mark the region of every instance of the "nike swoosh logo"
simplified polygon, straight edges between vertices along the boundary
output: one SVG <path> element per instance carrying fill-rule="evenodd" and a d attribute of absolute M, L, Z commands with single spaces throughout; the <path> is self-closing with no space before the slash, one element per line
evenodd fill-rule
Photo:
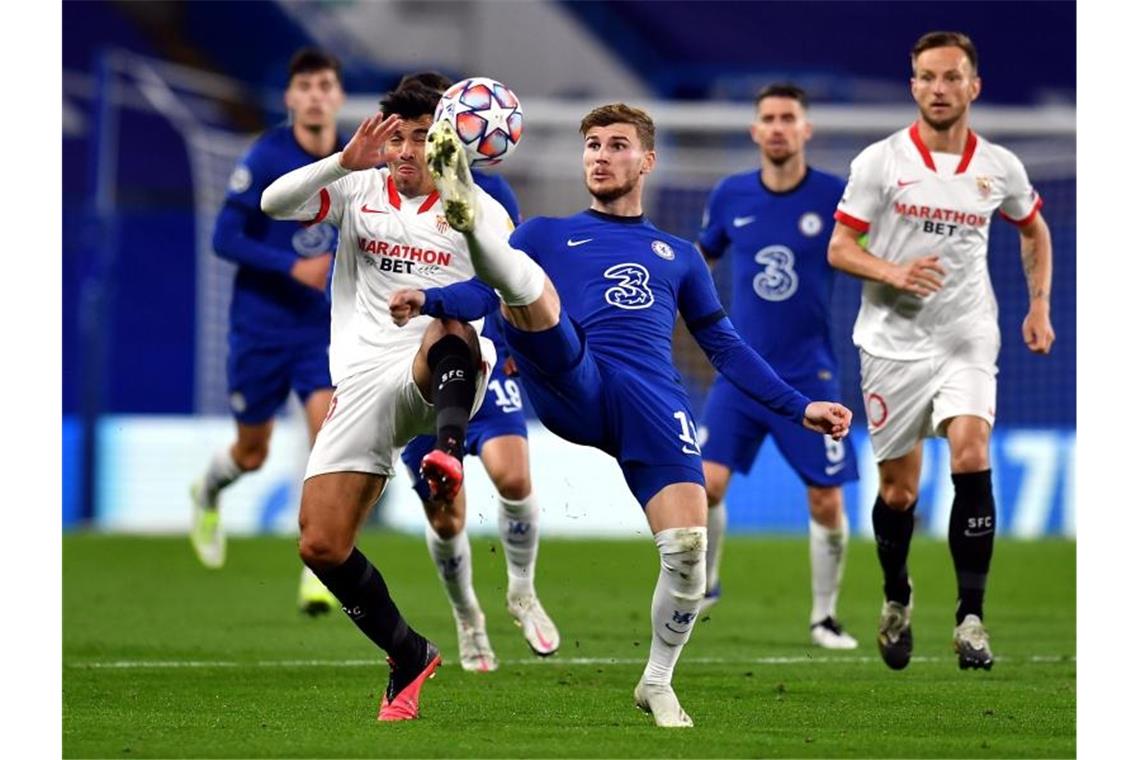
<path fill-rule="evenodd" d="M 734 217 L 732 221 L 733 226 L 737 228 L 745 226 L 752 223 L 756 220 L 756 216 L 748 216 L 746 217 Z"/>
<path fill-rule="evenodd" d="M 833 475 L 841 470 L 845 467 L 845 462 L 833 465 L 825 466 L 825 473 L 829 476 Z"/>
<path fill-rule="evenodd" d="M 388 214 L 388 210 L 378 210 L 369 208 L 366 203 L 365 205 L 361 207 L 361 212 L 366 213 Z"/>
<path fill-rule="evenodd" d="M 594 238 L 587 238 L 579 240 L 567 239 L 567 247 L 575 247 L 592 241 Z"/>
<path fill-rule="evenodd" d="M 699 457 L 700 452 L 691 448 L 687 446 L 683 446 L 682 451 L 687 454 L 698 455 Z"/>
<path fill-rule="evenodd" d="M 963 534 L 968 537 L 981 537 L 994 533 L 993 529 L 977 532 L 966 529 Z"/>
<path fill-rule="evenodd" d="M 922 181 L 921 179 L 917 180 L 905 181 L 901 179 L 897 183 L 898 187 L 906 187 L 906 186 L 918 183 Z"/>

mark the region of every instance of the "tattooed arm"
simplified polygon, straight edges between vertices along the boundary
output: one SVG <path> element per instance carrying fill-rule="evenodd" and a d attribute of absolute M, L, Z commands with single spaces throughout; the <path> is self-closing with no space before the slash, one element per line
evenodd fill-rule
<path fill-rule="evenodd" d="M 1023 337 L 1030 351 L 1047 355 L 1056 337 L 1050 320 L 1050 294 L 1052 279 L 1052 248 L 1050 232 L 1042 216 L 1038 212 L 1031 221 L 1020 228 L 1021 257 L 1029 291 L 1029 310 L 1022 326 Z"/>

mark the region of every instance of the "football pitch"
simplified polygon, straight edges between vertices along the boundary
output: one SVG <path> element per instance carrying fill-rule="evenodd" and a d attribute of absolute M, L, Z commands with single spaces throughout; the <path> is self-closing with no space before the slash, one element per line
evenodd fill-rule
<path fill-rule="evenodd" d="M 861 644 L 854 652 L 828 652 L 808 645 L 809 580 L 806 538 L 728 538 L 722 573 L 724 596 L 696 628 L 675 673 L 674 688 L 697 726 L 691 730 L 662 730 L 633 706 L 632 692 L 647 657 L 650 598 L 658 569 L 653 541 L 543 541 L 539 551 L 538 587 L 543 603 L 562 631 L 562 649 L 547 661 L 533 657 L 505 610 L 503 556 L 495 540 L 473 537 L 475 582 L 501 668 L 490 674 L 467 674 L 457 666 L 455 624 L 421 538 L 370 532 L 359 545 L 382 570 L 405 617 L 443 650 L 444 665 L 422 693 L 420 721 L 379 725 L 374 714 L 388 675 L 380 655 L 340 611 L 316 620 L 296 612 L 295 597 L 300 568 L 293 539 L 284 538 L 230 539 L 228 565 L 218 572 L 201 568 L 185 539 L 70 534 L 63 538 L 63 757 L 816 757 L 1075 757 L 1076 748 L 1076 553 L 1073 541 L 997 541 L 985 617 L 997 661 L 991 672 L 959 671 L 951 649 L 953 572 L 946 543 L 916 538 L 909 563 L 915 583 L 914 658 L 906 671 L 891 672 L 880 660 L 873 638 L 881 599 L 873 543 L 852 540 L 839 616 Z"/>

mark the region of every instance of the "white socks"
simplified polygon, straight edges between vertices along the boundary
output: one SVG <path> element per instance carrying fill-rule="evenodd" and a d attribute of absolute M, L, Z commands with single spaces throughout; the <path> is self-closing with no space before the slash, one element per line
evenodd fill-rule
<path fill-rule="evenodd" d="M 430 555 L 434 562 L 448 598 L 456 615 L 468 620 L 480 610 L 473 588 L 471 562 L 471 550 L 469 540 L 465 530 L 450 539 L 444 539 L 438 536 L 429 522 L 424 530 Z"/>
<path fill-rule="evenodd" d="M 211 460 L 206 471 L 203 481 L 207 502 L 213 504 L 218 493 L 242 475 L 242 471 L 232 457 L 229 446 L 217 452 Z"/>
<path fill-rule="evenodd" d="M 707 540 L 708 547 L 707 554 L 706 574 L 708 591 L 714 590 L 719 582 L 719 569 L 727 520 L 727 511 L 723 501 L 716 504 L 709 504 L 708 515 Z"/>
<path fill-rule="evenodd" d="M 654 537 L 661 559 L 661 567 L 653 598 L 651 612 L 653 635 L 649 658 L 642 679 L 646 684 L 668 685 L 671 681 L 674 667 L 689 636 L 705 592 L 706 568 L 707 532 L 705 527 L 667 529 L 659 532 Z"/>
<path fill-rule="evenodd" d="M 510 247 L 508 237 L 508 230 L 489 229 L 493 222 L 479 211 L 474 231 L 466 236 L 471 246 L 471 258 L 477 276 L 497 290 L 503 302 L 509 306 L 524 306 L 536 302 L 544 292 L 546 276 L 541 267 L 526 254 Z"/>
<path fill-rule="evenodd" d="M 526 498 L 516 501 L 499 496 L 500 505 L 498 521 L 499 533 L 507 563 L 508 583 L 507 597 L 534 595 L 534 574 L 538 548 L 538 526 L 539 510 L 533 491 Z"/>
<path fill-rule="evenodd" d="M 813 602 L 810 620 L 813 624 L 835 615 L 840 583 L 842 578 L 849 532 L 846 516 L 841 511 L 839 528 L 829 529 L 809 518 L 809 544 Z"/>

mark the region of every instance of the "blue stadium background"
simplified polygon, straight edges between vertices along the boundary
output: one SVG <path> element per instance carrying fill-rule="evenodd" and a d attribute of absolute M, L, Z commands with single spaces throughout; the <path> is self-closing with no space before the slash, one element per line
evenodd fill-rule
<path fill-rule="evenodd" d="M 656 97 L 696 101 L 708 98 L 749 100 L 757 83 L 780 77 L 808 83 L 818 102 L 907 102 L 905 52 L 918 34 L 933 28 L 958 27 L 971 34 L 982 52 L 985 103 L 1027 106 L 1075 102 L 1075 3 L 999 2 L 955 5 L 903 3 L 662 3 L 656 2 L 561 3 L 565 11 L 641 78 Z M 117 257 L 110 263 L 100 257 L 101 230 L 93 213 L 93 112 L 84 127 L 65 131 L 62 142 L 63 194 L 63 472 L 65 525 L 91 516 L 91 488 L 84 489 L 83 413 L 186 415 L 194 413 L 195 281 L 194 223 L 189 167 L 183 141 L 162 116 L 124 111 L 119 126 L 126 150 L 118 156 Z M 63 57 L 65 92 L 90 91 L 99 53 L 111 46 L 219 72 L 257 88 L 281 88 L 283 66 L 294 49 L 313 40 L 310 33 L 275 2 L 164 3 L 161 12 L 141 3 L 71 2 L 64 4 Z M 1075 428 L 1076 336 L 1076 179 L 1037 181 L 1056 248 L 1052 316 L 1059 337 L 1050 357 L 1031 357 L 1017 338 L 1027 302 L 1015 229 L 994 223 L 989 263 L 999 304 L 1004 345 L 1000 363 L 999 411 L 1002 426 L 1070 430 Z M 848 336 L 858 305 L 858 282 L 839 276 L 834 301 L 834 341 L 841 359 L 845 402 L 861 416 L 857 358 Z M 691 188 L 663 187 L 656 196 L 659 205 L 693 210 L 669 215 L 671 232 L 693 239 L 704 197 Z M 349 58 L 344 81 L 349 92 L 382 92 L 404 71 Z M 252 102 L 228 115 L 233 129 L 257 130 L 282 118 L 280 113 Z M 699 411 L 708 379 L 693 375 L 690 388 Z M 99 325 L 100 340 L 92 343 L 85 325 Z M 447 68 L 416 60 L 415 68 Z M 896 91 L 875 83 L 896 82 Z"/>

